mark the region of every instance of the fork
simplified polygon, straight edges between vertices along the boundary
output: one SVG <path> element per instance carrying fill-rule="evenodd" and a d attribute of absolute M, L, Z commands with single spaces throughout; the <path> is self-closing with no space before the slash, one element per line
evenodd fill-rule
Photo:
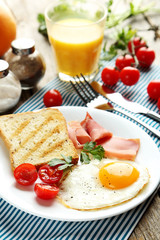
<path fill-rule="evenodd" d="M 107 100 L 92 88 L 92 87 L 82 74 L 81 75 L 83 79 L 83 81 L 78 75 L 73 79 L 76 81 L 70 81 L 71 84 L 74 89 L 85 104 L 88 107 L 92 107 L 97 108 L 103 110 L 111 110 L 113 107 Z"/>
<path fill-rule="evenodd" d="M 93 88 L 83 75 L 82 73 L 80 78 L 78 75 L 75 77 L 72 78 L 75 80 L 71 80 L 70 83 L 76 92 L 88 108 L 96 108 L 102 110 L 112 111 L 116 111 L 122 113 L 122 114 L 127 116 L 137 122 L 143 126 L 158 137 L 159 139 L 160 137 L 160 132 L 142 121 L 131 114 L 127 112 L 120 108 L 116 107 L 115 107 L 109 102 L 101 95 L 93 89 Z"/>

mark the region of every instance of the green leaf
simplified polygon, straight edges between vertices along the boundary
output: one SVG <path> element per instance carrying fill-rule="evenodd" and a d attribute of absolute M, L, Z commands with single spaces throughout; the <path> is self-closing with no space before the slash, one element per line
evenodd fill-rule
<path fill-rule="evenodd" d="M 115 49 L 114 51 L 110 51 L 110 50 L 105 52 L 100 58 L 100 61 L 105 61 L 103 60 L 108 61 L 114 58 L 117 54 L 117 50 Z"/>
<path fill-rule="evenodd" d="M 102 18 L 103 16 L 103 12 L 101 11 L 97 11 L 95 15 L 95 18 L 98 19 Z"/>
<path fill-rule="evenodd" d="M 102 52 L 105 53 L 106 51 L 107 41 L 104 41 L 103 48 L 102 47 Z"/>
<path fill-rule="evenodd" d="M 45 22 L 45 18 L 44 15 L 45 14 L 39 13 L 37 17 L 38 22 L 40 23 L 44 23 Z"/>
<path fill-rule="evenodd" d="M 58 167 L 59 170 L 64 170 L 68 168 L 72 168 L 70 167 L 74 165 L 72 164 L 64 164 Z"/>
<path fill-rule="evenodd" d="M 86 153 L 82 151 L 80 155 L 80 161 L 83 163 L 88 164 L 90 161 L 89 155 Z"/>
<path fill-rule="evenodd" d="M 85 143 L 83 147 L 83 151 L 87 151 L 88 152 L 94 148 L 96 144 L 97 143 L 92 141 L 90 142 Z"/>
<path fill-rule="evenodd" d="M 90 141 L 92 142 L 88 142 L 85 144 L 84 145 L 82 152 L 81 150 L 80 161 L 86 164 L 88 164 L 89 163 L 91 159 L 90 160 L 90 156 L 91 154 L 92 158 L 100 160 L 104 157 L 104 152 L 105 152 L 103 147 L 100 145 L 99 144 L 96 148 L 96 142 Z"/>
<path fill-rule="evenodd" d="M 132 3 L 130 3 L 130 12 L 133 16 L 134 14 L 134 4 Z"/>
<path fill-rule="evenodd" d="M 54 11 L 55 13 L 59 13 L 66 12 L 68 10 L 69 6 L 68 4 L 64 3 L 62 3 L 62 4 L 55 7 L 54 6 Z"/>
<path fill-rule="evenodd" d="M 66 156 L 62 154 L 61 155 L 64 159 L 64 160 L 56 158 L 52 159 L 48 164 L 51 166 L 61 165 L 57 168 L 60 170 L 63 170 L 67 168 L 71 168 L 72 165 L 73 167 L 72 160 L 72 156 Z"/>
<path fill-rule="evenodd" d="M 39 23 L 38 31 L 43 35 L 48 38 L 47 30 L 44 14 L 40 13 L 39 13 L 37 17 L 37 19 Z"/>
<path fill-rule="evenodd" d="M 65 161 L 57 158 L 53 158 L 48 164 L 48 165 L 53 166 L 55 166 L 61 164 L 65 164 Z"/>
<path fill-rule="evenodd" d="M 66 156 L 62 154 L 61 155 L 64 159 L 66 163 L 71 163 L 72 161 L 72 156 Z"/>
<path fill-rule="evenodd" d="M 113 9 L 111 12 L 110 1 L 108 2 L 107 6 L 108 10 L 108 14 L 106 20 L 106 26 L 107 28 L 111 28 L 121 24 L 123 22 L 128 19 L 132 17 L 134 17 L 140 14 L 145 13 L 151 10 L 154 11 L 156 10 L 152 8 L 155 4 L 155 1 L 153 1 L 145 5 L 144 4 L 142 1 L 138 0 L 136 1 L 130 1 L 129 4 L 128 8 L 123 12 L 121 13 L 113 13 Z"/>
<path fill-rule="evenodd" d="M 90 151 L 90 152 L 93 156 L 94 160 L 95 159 L 101 160 L 104 156 L 104 152 L 105 154 L 104 148 L 100 145 L 97 146 L 97 147 Z"/>
<path fill-rule="evenodd" d="M 113 0 L 109 0 L 108 2 L 107 0 L 106 6 L 107 4 L 107 8 L 109 8 L 109 10 L 113 3 Z"/>
<path fill-rule="evenodd" d="M 129 41 L 130 40 L 135 36 L 137 32 L 136 30 L 131 28 L 131 26 L 126 26 L 128 27 L 122 28 L 117 29 L 117 30 L 114 35 L 114 40 L 115 40 L 110 46 L 108 50 L 105 41 L 104 46 L 102 50 L 102 54 L 100 58 L 100 61 L 106 61 L 110 60 L 117 55 L 118 55 L 118 52 L 122 50 L 123 51 L 127 50 L 127 46 Z"/>

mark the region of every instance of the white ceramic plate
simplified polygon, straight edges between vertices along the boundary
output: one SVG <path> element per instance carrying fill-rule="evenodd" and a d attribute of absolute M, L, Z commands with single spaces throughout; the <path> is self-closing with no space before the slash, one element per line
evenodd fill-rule
<path fill-rule="evenodd" d="M 123 118 L 112 113 L 100 110 L 84 108 L 85 107 L 59 107 L 60 110 L 64 115 L 67 121 L 74 120 L 80 120 L 84 119 L 87 110 L 95 120 L 104 127 L 112 132 L 114 135 L 126 138 L 140 138 L 141 144 L 139 152 L 135 161 L 147 167 L 149 171 L 150 175 L 150 182 L 140 194 L 135 198 L 129 201 L 119 205 L 102 210 L 94 211 L 80 211 L 69 209 L 60 204 L 58 201 L 59 200 L 49 201 L 37 199 L 33 190 L 33 186 L 27 187 L 20 186 L 16 183 L 11 170 L 8 151 L 5 146 L 1 139 L 0 144 L 0 177 L 1 187 L 0 191 L 1 197 L 11 204 L 20 209 L 31 214 L 46 218 L 55 220 L 70 221 L 84 221 L 101 219 L 111 217 L 120 214 L 129 210 L 135 207 L 141 203 L 149 197 L 153 192 L 156 188 L 160 180 L 159 167 L 159 152 L 157 147 L 151 138 L 139 127 L 135 124 Z"/>

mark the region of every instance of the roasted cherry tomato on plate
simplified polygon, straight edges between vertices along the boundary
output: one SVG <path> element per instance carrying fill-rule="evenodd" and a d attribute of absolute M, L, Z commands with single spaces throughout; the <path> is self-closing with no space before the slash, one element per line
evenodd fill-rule
<path fill-rule="evenodd" d="M 130 53 L 133 53 L 132 48 L 132 43 L 134 48 L 135 54 L 138 50 L 139 49 L 142 47 L 145 47 L 146 46 L 146 42 L 142 39 L 139 37 L 135 37 L 134 39 L 129 41 L 128 44 L 128 49 Z"/>
<path fill-rule="evenodd" d="M 14 172 L 14 176 L 17 182 L 22 185 L 26 186 L 31 185 L 37 180 L 38 174 L 35 166 L 29 163 L 25 163 L 23 164 L 22 164 L 15 168 Z"/>
<path fill-rule="evenodd" d="M 120 73 L 120 78 L 123 83 L 128 86 L 131 86 L 137 83 L 140 77 L 140 73 L 138 69 L 133 67 L 125 67 L 125 69 L 124 67 Z"/>
<path fill-rule="evenodd" d="M 160 80 L 153 80 L 148 84 L 147 89 L 148 94 L 151 99 L 158 100 L 160 97 Z"/>
<path fill-rule="evenodd" d="M 36 183 L 34 189 L 35 192 L 37 196 L 38 197 L 42 199 L 47 200 L 52 199 L 56 197 L 59 191 L 59 188 L 55 185 L 51 185 L 40 183 Z"/>
<path fill-rule="evenodd" d="M 102 70 L 101 77 L 103 82 L 108 85 L 113 85 L 117 83 L 119 79 L 119 71 L 112 67 L 106 67 Z"/>
<path fill-rule="evenodd" d="M 143 47 L 139 49 L 136 54 L 137 58 L 139 62 L 139 65 L 143 67 L 147 67 L 151 66 L 151 65 L 153 62 L 155 58 L 155 54 L 154 50 L 151 49 L 146 47 Z"/>
<path fill-rule="evenodd" d="M 115 64 L 118 69 L 121 70 L 125 67 L 130 66 L 134 67 L 135 65 L 135 61 L 133 57 L 131 55 L 127 54 L 123 56 L 119 56 L 116 60 Z"/>
<path fill-rule="evenodd" d="M 51 184 L 58 183 L 62 177 L 63 173 L 63 170 L 59 170 L 58 167 L 58 165 L 54 166 L 55 167 L 50 166 L 47 164 L 41 167 L 40 168 L 38 172 L 38 174 L 41 180 L 45 183 Z"/>
<path fill-rule="evenodd" d="M 47 107 L 60 106 L 61 106 L 63 101 L 62 98 L 61 94 L 58 90 L 54 89 L 52 89 L 47 92 L 45 94 L 43 98 L 44 105 Z"/>

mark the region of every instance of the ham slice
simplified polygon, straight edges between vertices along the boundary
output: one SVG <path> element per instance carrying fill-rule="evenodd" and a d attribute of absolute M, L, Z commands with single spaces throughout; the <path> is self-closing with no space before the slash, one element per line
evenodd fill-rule
<path fill-rule="evenodd" d="M 91 140 L 91 138 L 82 126 L 81 126 L 80 122 L 76 121 L 70 121 L 72 122 L 68 122 L 68 128 L 69 136 L 73 143 L 77 149 L 82 148 L 83 148 L 83 146 L 86 142 L 90 142 Z"/>
<path fill-rule="evenodd" d="M 80 149 L 83 148 L 83 144 L 82 146 L 80 143 L 78 143 L 75 132 L 75 129 L 74 129 L 69 126 L 68 127 L 68 131 L 69 137 L 72 141 L 76 149 Z"/>
<path fill-rule="evenodd" d="M 140 140 L 138 139 L 128 139 L 112 136 L 109 140 L 97 143 L 101 145 L 102 145 L 105 151 L 105 157 L 112 158 L 114 158 L 124 160 L 130 160 L 134 161 L 139 149 L 140 145 Z"/>
<path fill-rule="evenodd" d="M 114 158 L 122 160 L 135 160 L 135 158 L 138 152 L 140 145 L 140 140 L 138 139 L 127 139 L 119 137 L 113 136 L 112 133 L 105 129 L 101 126 L 91 117 L 89 113 L 87 113 L 85 119 L 81 122 L 76 121 L 72 121 L 68 123 L 68 128 L 69 136 L 76 148 L 77 149 L 82 149 L 84 144 L 87 142 L 93 141 L 97 143 L 97 145 L 102 145 L 105 151 L 105 157 L 113 159 Z"/>
<path fill-rule="evenodd" d="M 88 112 L 87 113 L 85 119 L 81 122 L 81 126 L 83 127 L 90 136 L 92 141 L 96 141 L 95 142 L 100 140 L 104 138 L 107 139 L 111 138 L 112 137 L 112 133 L 105 129 L 101 126 L 92 118 Z"/>

